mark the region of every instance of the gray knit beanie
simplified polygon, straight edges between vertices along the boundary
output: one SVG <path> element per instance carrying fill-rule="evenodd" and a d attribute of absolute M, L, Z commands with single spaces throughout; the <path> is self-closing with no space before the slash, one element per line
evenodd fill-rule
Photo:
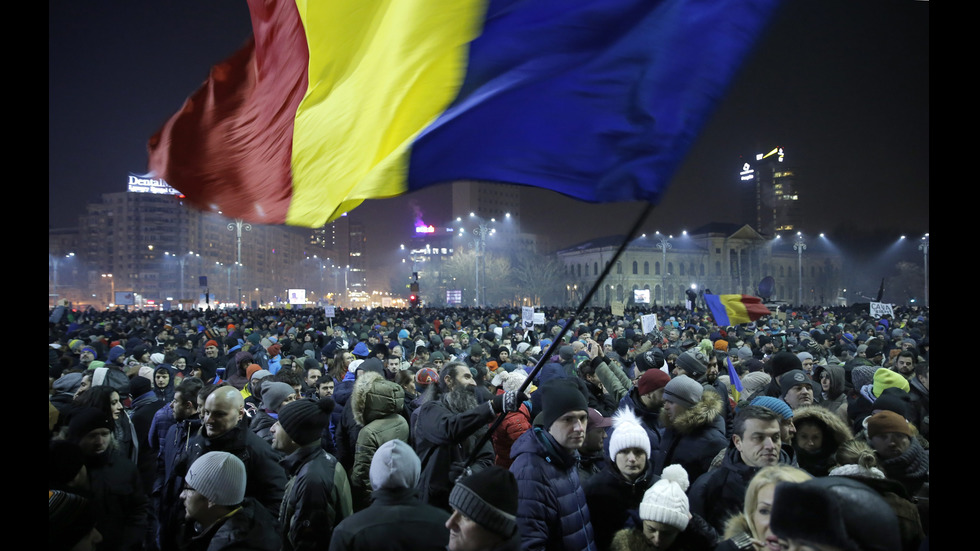
<path fill-rule="evenodd" d="M 246 471 L 244 463 L 237 457 L 227 452 L 213 451 L 203 455 L 192 463 L 185 478 L 186 485 L 199 493 L 213 503 L 223 506 L 236 506 L 242 503 L 245 494 L 246 480 Z"/>
<path fill-rule="evenodd" d="M 708 359 L 704 352 L 698 348 L 694 347 L 679 355 L 676 360 L 675 365 L 683 369 L 694 378 L 698 378 L 704 375 L 707 369 Z"/>
<path fill-rule="evenodd" d="M 663 398 L 687 407 L 691 407 L 700 402 L 703 394 L 703 386 L 699 383 L 686 375 L 681 375 L 670 380 L 664 388 Z"/>
<path fill-rule="evenodd" d="M 282 405 L 283 401 L 291 394 L 296 392 L 292 386 L 286 383 L 277 381 L 271 381 L 262 383 L 262 403 L 264 408 L 268 411 L 276 413 Z"/>

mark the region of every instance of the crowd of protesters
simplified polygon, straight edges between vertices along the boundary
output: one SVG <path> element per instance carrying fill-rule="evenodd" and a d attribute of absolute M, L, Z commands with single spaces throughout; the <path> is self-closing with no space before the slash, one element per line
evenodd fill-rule
<path fill-rule="evenodd" d="M 898 308 L 890 316 L 872 317 L 866 307 L 792 308 L 735 327 L 720 327 L 701 309 L 648 307 L 613 316 L 608 309 L 543 309 L 545 323 L 526 324 L 519 308 L 337 309 L 332 318 L 322 309 L 146 311 L 76 311 L 62 305 L 49 312 L 49 548 L 171 551 L 188 549 L 337 549 L 758 550 L 788 549 L 918 551 L 929 546 L 929 310 Z M 656 313 L 656 326 L 642 323 Z"/>

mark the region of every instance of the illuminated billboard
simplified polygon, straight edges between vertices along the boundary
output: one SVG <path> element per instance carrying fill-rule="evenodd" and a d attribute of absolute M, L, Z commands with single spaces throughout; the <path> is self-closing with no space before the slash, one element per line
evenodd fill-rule
<path fill-rule="evenodd" d="M 634 302 L 638 304 L 650 304 L 650 289 L 634 289 L 633 292 L 634 298 Z"/>
<path fill-rule="evenodd" d="M 288 300 L 289 304 L 304 304 L 307 302 L 306 297 L 306 293 L 305 289 L 288 289 Z"/>
<path fill-rule="evenodd" d="M 142 176 L 130 174 L 128 178 L 128 182 L 127 191 L 138 193 L 163 194 L 170 195 L 181 195 L 181 192 L 173 188 L 162 179 L 156 178 L 152 178 L 147 175 Z"/>

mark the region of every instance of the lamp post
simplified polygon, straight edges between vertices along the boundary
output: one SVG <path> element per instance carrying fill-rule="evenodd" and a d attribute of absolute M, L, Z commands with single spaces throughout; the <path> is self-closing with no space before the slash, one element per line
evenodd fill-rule
<path fill-rule="evenodd" d="M 100 276 L 108 279 L 110 283 L 110 297 L 106 302 L 107 306 L 112 304 L 114 300 L 114 282 L 113 275 L 110 273 L 106 274 L 104 273 Z"/>
<path fill-rule="evenodd" d="M 924 303 L 927 308 L 929 305 L 929 266 L 928 262 L 929 240 L 929 234 L 927 233 L 922 237 L 918 248 L 923 252 L 924 258 Z"/>
<path fill-rule="evenodd" d="M 802 277 L 803 273 L 802 264 L 802 253 L 806 248 L 806 244 L 803 236 L 801 232 L 797 232 L 793 247 L 798 253 L 798 306 L 802 306 Z"/>
<path fill-rule="evenodd" d="M 177 259 L 179 264 L 180 270 L 179 287 L 178 302 L 184 298 L 184 270 L 185 260 L 187 256 L 193 256 L 200 257 L 200 255 L 192 252 L 194 251 L 189 251 L 184 255 L 178 255 L 169 252 L 165 252 L 164 255 L 173 257 Z"/>
<path fill-rule="evenodd" d="M 245 222 L 241 219 L 236 219 L 234 223 L 229 223 L 227 227 L 229 231 L 236 231 L 236 244 L 237 246 L 236 261 L 240 266 L 242 261 L 241 255 L 242 235 L 242 231 L 251 231 L 251 225 Z M 239 270 L 238 279 L 238 299 L 239 307 L 241 307 L 242 295 L 242 288 L 240 271 Z"/>
<path fill-rule="evenodd" d="M 475 252 L 475 307 L 481 307 L 486 300 L 486 269 L 485 259 L 486 241 L 487 237 L 494 234 L 497 230 L 490 225 L 497 222 L 492 218 L 489 223 L 481 218 L 476 216 L 475 213 L 470 213 L 469 218 L 477 224 L 475 228 L 471 230 L 475 238 L 473 243 Z M 462 236 L 466 231 L 461 227 L 458 234 Z M 456 222 L 462 222 L 462 218 L 458 217 Z"/>
<path fill-rule="evenodd" d="M 53 281 L 52 294 L 57 295 L 58 279 L 58 265 L 62 257 L 55 256 L 49 255 L 50 256 L 53 268 Z M 64 255 L 63 258 L 70 259 L 74 257 L 75 253 L 72 252 Z"/>
<path fill-rule="evenodd" d="M 667 236 L 657 231 L 656 234 L 658 239 L 657 248 L 662 249 L 662 270 L 661 274 L 662 278 L 662 304 L 666 305 L 667 297 L 667 289 L 666 285 L 667 269 L 666 256 L 667 258 L 667 250 L 673 247 L 668 240 L 668 237 L 672 238 L 672 236 Z"/>

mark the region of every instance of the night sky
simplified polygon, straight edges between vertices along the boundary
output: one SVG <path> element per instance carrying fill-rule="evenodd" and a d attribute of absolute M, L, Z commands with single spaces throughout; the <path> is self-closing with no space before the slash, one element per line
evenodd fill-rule
<path fill-rule="evenodd" d="M 838 239 L 893 238 L 902 233 L 917 238 L 929 229 L 929 3 L 915 0 L 785 1 L 677 174 L 663 201 L 654 210 L 643 230 L 675 233 L 711 222 L 744 222 L 737 207 L 739 157 L 784 147 L 788 166 L 797 168 L 807 231 L 824 231 Z M 128 174 L 146 172 L 146 141 L 207 77 L 210 67 L 242 46 L 252 31 L 245 2 L 187 0 L 160 2 L 111 1 L 49 3 L 49 228 L 73 225 L 82 205 L 107 192 L 124 191 Z M 558 248 L 595 236 L 625 232 L 641 210 L 641 204 L 589 205 L 551 192 L 526 188 L 522 222 L 524 230 L 547 233 Z M 367 202 L 353 212 L 369 224 L 368 238 L 393 249 L 410 234 L 417 206 L 429 224 L 447 221 L 446 187 L 439 186 L 407 196 Z"/>

